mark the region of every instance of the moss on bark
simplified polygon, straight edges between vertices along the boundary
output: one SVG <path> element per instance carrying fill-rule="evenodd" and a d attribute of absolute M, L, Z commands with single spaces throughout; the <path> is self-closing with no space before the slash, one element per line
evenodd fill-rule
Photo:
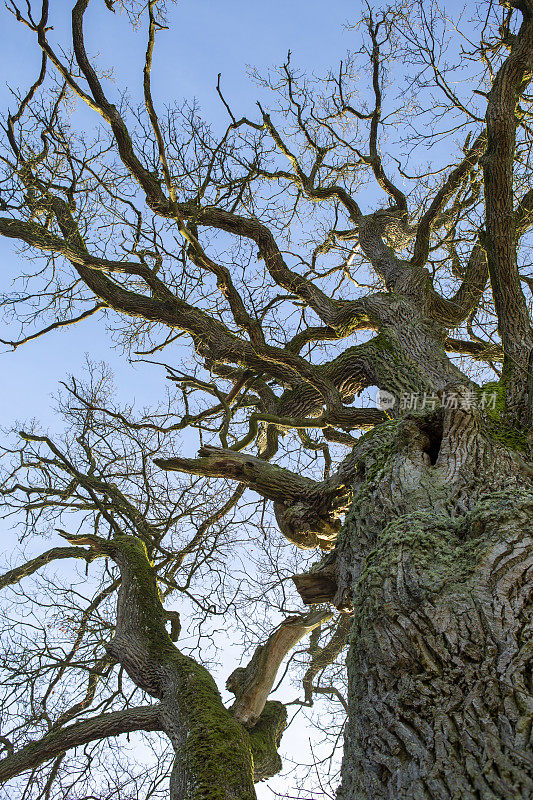
<path fill-rule="evenodd" d="M 123 639 L 128 637 L 128 623 L 133 619 L 134 629 L 130 633 L 138 639 L 138 646 L 145 652 L 143 669 L 152 671 L 157 675 L 155 686 L 160 686 L 163 726 L 173 743 L 177 754 L 173 780 L 178 788 L 171 796 L 182 797 L 184 789 L 188 800 L 248 800 L 254 797 L 253 780 L 259 780 L 277 773 L 282 767 L 277 751 L 286 720 L 286 709 L 281 703 L 268 703 L 255 728 L 247 731 L 223 704 L 216 683 L 206 668 L 181 652 L 172 641 L 165 625 L 166 615 L 160 599 L 155 572 L 150 562 L 145 544 L 140 539 L 130 536 L 119 536 L 103 546 L 104 552 L 113 558 L 120 567 L 122 578 L 123 605 L 117 623 L 117 634 Z"/>

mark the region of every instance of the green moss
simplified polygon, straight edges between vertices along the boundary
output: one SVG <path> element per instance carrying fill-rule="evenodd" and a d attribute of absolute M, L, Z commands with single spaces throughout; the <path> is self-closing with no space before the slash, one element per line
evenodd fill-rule
<path fill-rule="evenodd" d="M 134 594 L 132 601 L 136 604 L 139 614 L 139 623 L 147 641 L 152 655 L 159 660 L 172 658 L 176 649 L 166 628 L 166 616 L 161 602 L 154 568 L 148 556 L 146 545 L 141 539 L 131 536 L 117 536 L 110 543 L 110 550 L 119 551 L 118 559 L 121 563 L 121 570 L 126 569 L 132 577 L 131 590 Z"/>
<path fill-rule="evenodd" d="M 189 727 L 189 731 L 182 759 L 192 773 L 199 776 L 195 793 L 190 796 L 190 800 L 225 800 L 231 786 L 232 798 L 250 800 L 252 779 L 256 782 L 277 774 L 282 768 L 281 759 L 277 751 L 286 725 L 287 713 L 284 705 L 276 701 L 267 702 L 258 722 L 250 731 L 239 724 L 222 704 L 218 692 L 200 673 L 209 674 L 195 663 L 190 682 L 180 694 L 180 705 L 185 702 L 188 709 L 188 715 L 192 714 L 195 721 Z M 250 786 L 245 786 L 245 776 L 249 776 Z M 241 787 L 238 781 L 238 775 L 243 776 Z M 237 786 L 243 795 L 234 793 Z"/>
<path fill-rule="evenodd" d="M 420 602 L 453 586 L 467 586 L 469 577 L 476 571 L 483 557 L 496 541 L 507 538 L 507 523 L 516 524 L 520 515 L 533 514 L 533 493 L 523 490 L 493 492 L 477 503 L 471 512 L 462 517 L 452 518 L 445 514 L 416 511 L 393 520 L 384 528 L 375 547 L 368 555 L 356 589 L 356 614 L 362 620 L 375 618 L 376 612 L 382 612 L 388 603 L 396 602 L 396 576 L 402 574 L 412 596 Z M 410 581 L 405 571 L 417 577 Z"/>
<path fill-rule="evenodd" d="M 378 349 L 385 350 L 389 352 L 395 356 L 397 355 L 397 349 L 394 345 L 390 338 L 386 336 L 383 332 L 381 332 L 371 340 L 374 347 Z"/>
<path fill-rule="evenodd" d="M 406 359 L 406 355 L 403 347 L 395 342 L 395 340 L 381 331 L 368 342 L 373 347 L 370 355 L 375 354 L 376 350 L 381 352 L 385 355 L 392 357 L 393 362 L 398 365 L 401 370 L 400 374 L 405 374 L 408 369 L 411 374 L 411 379 L 415 381 L 415 386 L 420 388 L 426 385 L 425 381 L 416 365 Z"/>
<path fill-rule="evenodd" d="M 194 791 L 187 800 L 225 800 L 229 795 L 236 800 L 249 800 L 253 781 L 262 780 L 280 772 L 282 763 L 277 751 L 286 722 L 286 707 L 281 702 L 268 702 L 255 727 L 249 731 L 238 723 L 223 705 L 215 684 L 207 670 L 179 653 L 181 657 L 180 672 L 188 672 L 187 679 L 180 681 L 179 708 L 182 716 L 186 715 L 188 734 L 183 753 L 178 756 L 189 771 L 199 777 Z"/>
<path fill-rule="evenodd" d="M 525 430 L 512 427 L 503 423 L 495 424 L 494 423 L 489 426 L 489 435 L 510 449 L 522 452 L 528 452 L 528 438 Z"/>
<path fill-rule="evenodd" d="M 255 781 L 263 780 L 278 773 L 282 767 L 282 761 L 277 751 L 287 722 L 287 709 L 280 701 L 268 701 L 256 725 L 249 732 L 250 744 L 253 757 Z"/>
<path fill-rule="evenodd" d="M 489 382 L 481 387 L 478 393 L 480 403 L 490 418 L 499 421 L 505 413 L 506 403 L 506 384 L 504 380 Z M 492 400 L 493 396 L 495 399 L 493 404 Z"/>
<path fill-rule="evenodd" d="M 489 436 L 509 448 L 523 452 L 527 452 L 528 446 L 527 432 L 525 430 L 509 424 L 505 418 L 506 406 L 506 382 L 503 378 L 499 381 L 485 383 L 478 392 L 479 403 L 487 416 L 487 432 Z"/>
<path fill-rule="evenodd" d="M 370 449 L 378 448 L 384 445 L 389 446 L 396 435 L 398 427 L 401 421 L 400 419 L 386 421 L 366 432 L 360 437 L 357 444 L 358 450 L 361 449 L 361 446 L 364 442 L 364 450 L 370 452 Z"/>
<path fill-rule="evenodd" d="M 395 573 L 395 569 L 403 555 L 407 551 L 416 571 L 424 573 L 428 578 L 428 582 L 438 590 L 449 575 L 450 569 L 473 563 L 471 558 L 460 558 L 462 548 L 454 535 L 454 522 L 448 517 L 424 511 L 418 511 L 403 516 L 390 522 L 384 529 L 377 545 L 366 559 L 366 566 L 360 578 L 362 584 L 376 583 L 381 586 L 386 579 Z M 469 542 L 469 550 L 473 546 Z"/>
<path fill-rule="evenodd" d="M 177 757 L 191 774 L 197 776 L 194 790 L 187 798 L 191 800 L 224 800 L 229 794 L 237 800 L 249 800 L 252 785 L 253 765 L 249 735 L 222 704 L 218 693 L 202 675 L 190 675 L 190 681 L 180 686 L 179 708 L 185 710 L 186 717 L 187 737 L 183 752 L 177 753 Z"/>
<path fill-rule="evenodd" d="M 398 449 L 397 443 L 398 431 L 402 421 L 401 419 L 387 421 L 375 427 L 360 437 L 357 446 L 357 452 L 360 456 L 358 464 L 362 473 L 360 472 L 362 479 L 357 488 L 357 495 L 347 516 L 347 520 L 357 512 L 357 498 L 365 494 L 365 490 L 374 488 L 374 484 L 389 463 L 391 457 Z"/>

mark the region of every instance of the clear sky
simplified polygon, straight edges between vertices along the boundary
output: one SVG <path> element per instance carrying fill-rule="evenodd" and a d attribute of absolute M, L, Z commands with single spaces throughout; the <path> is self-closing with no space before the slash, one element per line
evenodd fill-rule
<path fill-rule="evenodd" d="M 225 95 L 230 98 L 236 113 L 253 116 L 259 91 L 247 74 L 247 66 L 256 67 L 260 72 L 283 62 L 289 48 L 292 52 L 292 62 L 310 72 L 323 73 L 329 68 L 335 68 L 347 49 L 356 46 L 357 38 L 345 25 L 357 21 L 362 3 L 358 0 L 329 0 L 328 4 L 315 0 L 271 0 L 267 3 L 242 0 L 183 0 L 169 6 L 170 29 L 159 36 L 153 71 L 153 89 L 160 106 L 195 97 L 199 102 L 204 118 L 222 126 L 228 120 L 216 93 L 217 74 L 221 71 Z M 82 368 L 87 352 L 93 361 L 108 360 L 117 374 L 117 387 L 124 399 L 150 402 L 162 387 L 154 369 L 152 386 L 143 378 L 146 367 L 130 367 L 121 355 L 111 349 L 109 337 L 97 320 L 90 320 L 75 327 L 54 333 L 12 352 L 0 353 L 0 367 L 3 380 L 0 392 L 0 420 L 5 427 L 14 419 L 34 417 L 49 421 L 49 398 L 61 378 Z M 145 29 L 133 31 L 123 13 L 109 14 L 102 0 L 93 0 L 87 15 L 86 30 L 87 46 L 91 55 L 97 55 L 102 66 L 113 65 L 117 92 L 126 87 L 131 96 L 140 98 L 145 42 Z M 38 72 L 40 57 L 30 32 L 3 9 L 0 38 L 2 57 L 2 80 L 0 84 L 0 114 L 14 105 L 8 86 L 26 88 Z M 9 292 L 12 278 L 19 273 L 21 263 L 13 243 L 0 239 L 0 257 L 2 261 L 2 292 Z M 53 3 L 55 31 L 51 38 L 59 38 L 69 28 L 70 2 Z M 12 340 L 18 338 L 17 326 L 0 324 L 0 338 Z M 449 11 L 463 6 L 454 0 L 445 4 Z"/>
<path fill-rule="evenodd" d="M 263 69 L 282 62 L 291 48 L 294 62 L 319 73 L 336 64 L 355 36 L 344 28 L 345 23 L 357 17 L 358 3 L 332 0 L 328 3 L 274 0 L 268 3 L 245 2 L 241 0 L 184 0 L 169 7 L 170 30 L 160 33 L 153 72 L 154 93 L 161 105 L 196 96 L 205 118 L 223 125 L 228 120 L 215 91 L 218 72 L 222 72 L 224 90 L 238 113 L 254 115 L 258 90 L 247 75 L 247 65 Z M 66 373 L 81 371 L 87 352 L 93 361 L 108 360 L 117 374 L 117 387 L 123 399 L 149 403 L 163 386 L 153 369 L 154 382 L 150 387 L 144 377 L 146 366 L 128 367 L 124 358 L 110 347 L 110 339 L 97 319 L 54 333 L 12 352 L 1 353 L 2 386 L 0 393 L 0 421 L 5 427 L 15 419 L 35 417 L 49 423 L 50 396 Z M 114 65 L 117 91 L 125 86 L 133 97 L 140 97 L 145 41 L 144 30 L 132 31 L 124 15 L 107 13 L 102 0 L 96 0 L 87 15 L 87 45 L 89 52 L 100 56 L 100 65 Z M 0 88 L 0 114 L 14 105 L 8 86 L 26 88 L 37 73 L 40 59 L 30 32 L 4 10 L 0 37 L 3 67 Z M 20 272 L 20 258 L 13 243 L 0 240 L 0 257 L 2 261 L 2 292 L 10 291 L 10 280 Z M 65 14 L 55 24 L 57 36 L 69 25 L 70 4 L 61 0 L 57 7 L 65 7 Z M 11 340 L 19 338 L 17 325 L 0 326 L 0 338 Z"/>
<path fill-rule="evenodd" d="M 254 116 L 258 89 L 247 75 L 247 65 L 264 72 L 267 67 L 282 63 L 290 48 L 293 64 L 312 72 L 323 73 L 329 68 L 336 68 L 345 51 L 356 44 L 354 33 L 345 29 L 345 24 L 357 21 L 362 3 L 348 0 L 271 0 L 267 3 L 248 0 L 183 0 L 169 7 L 170 30 L 160 34 L 153 72 L 153 89 L 159 105 L 196 97 L 205 118 L 222 126 L 227 118 L 215 91 L 218 73 L 222 72 L 224 91 L 238 115 Z M 119 400 L 149 404 L 159 399 L 165 382 L 162 372 L 145 365 L 129 365 L 126 358 L 112 346 L 112 341 L 99 320 L 90 320 L 74 327 L 57 332 L 21 347 L 15 353 L 0 345 L 0 425 L 8 428 L 16 421 L 36 418 L 45 426 L 54 426 L 51 396 L 68 373 L 80 374 L 88 354 L 92 361 L 107 361 L 114 369 Z M 92 0 L 87 17 L 87 48 L 92 55 L 99 55 L 101 65 L 114 65 L 117 94 L 125 86 L 133 97 L 140 97 L 146 30 L 132 31 L 124 14 L 109 14 L 102 0 Z M 6 85 L 25 89 L 38 71 L 40 57 L 30 32 L 3 9 L 0 42 L 2 57 L 2 81 L 0 85 L 0 114 L 15 106 Z M 0 255 L 2 266 L 2 292 L 9 292 L 11 280 L 21 271 L 21 257 L 16 255 L 13 244 L 0 239 Z M 53 3 L 57 37 L 69 26 L 71 4 L 62 0 Z M 285 745 L 292 753 L 297 743 L 306 744 L 307 734 L 304 725 L 292 728 Z M 0 339 L 18 339 L 19 327 L 3 322 L 0 328 Z M 265 787 L 259 787 L 259 797 L 272 797 Z M 272 783 L 282 792 L 283 783 L 277 780 Z M 449 9 L 460 4 L 446 3 Z"/>

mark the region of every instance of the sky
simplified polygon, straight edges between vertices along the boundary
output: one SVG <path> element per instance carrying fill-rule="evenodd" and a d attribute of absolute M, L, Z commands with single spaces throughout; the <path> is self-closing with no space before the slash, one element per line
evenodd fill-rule
<path fill-rule="evenodd" d="M 238 113 L 254 115 L 258 90 L 246 73 L 251 65 L 260 71 L 282 62 L 291 48 L 294 62 L 309 70 L 323 71 L 335 64 L 353 41 L 353 34 L 343 28 L 354 15 L 358 3 L 331 1 L 325 14 L 324 3 L 303 1 L 258 3 L 231 0 L 223 3 L 212 0 L 184 0 L 168 8 L 171 30 L 160 33 L 153 70 L 153 91 L 161 105 L 186 98 L 198 98 L 205 119 L 224 125 L 228 119 L 216 93 L 217 74 L 221 71 L 224 91 Z M 34 417 L 52 425 L 50 397 L 66 374 L 80 372 L 89 353 L 92 361 L 107 361 L 116 373 L 118 393 L 126 400 L 149 404 L 161 390 L 164 380 L 154 373 L 154 383 L 148 387 L 143 366 L 129 366 L 122 355 L 113 349 L 111 340 L 98 320 L 88 320 L 80 325 L 59 331 L 21 347 L 14 353 L 0 345 L 0 366 L 2 378 L 0 393 L 0 420 L 3 427 L 9 427 L 13 421 Z M 101 0 L 97 0 L 87 14 L 86 36 L 89 52 L 100 55 L 100 64 L 114 64 L 117 90 L 125 85 L 134 97 L 140 93 L 145 44 L 144 31 L 132 31 L 124 15 L 107 13 Z M 0 36 L 3 66 L 0 88 L 0 115 L 14 105 L 8 86 L 26 88 L 38 70 L 40 58 L 28 30 L 3 10 L 3 24 Z M 2 261 L 2 291 L 9 292 L 12 279 L 19 273 L 21 263 L 14 243 L 0 239 L 0 257 Z M 0 324 L 0 339 L 17 340 L 19 332 L 17 325 Z M 64 29 L 69 21 L 69 4 L 62 1 L 58 4 L 65 7 Z M 57 35 L 61 32 L 61 24 L 55 24 Z"/>
<path fill-rule="evenodd" d="M 267 3 L 240 0 L 182 0 L 176 5 L 168 6 L 171 30 L 160 33 L 153 70 L 153 91 L 160 106 L 187 98 L 198 100 L 203 116 L 215 124 L 224 125 L 228 119 L 216 93 L 217 74 L 221 71 L 225 96 L 231 100 L 236 114 L 254 117 L 258 90 L 247 74 L 249 65 L 261 72 L 284 61 L 290 48 L 292 63 L 312 72 L 322 73 L 337 66 L 345 51 L 356 44 L 354 33 L 345 26 L 357 20 L 360 3 L 346 0 L 271 0 Z M 106 361 L 114 371 L 119 400 L 144 406 L 159 401 L 165 384 L 163 372 L 145 365 L 132 365 L 114 345 L 99 319 L 93 319 L 70 328 L 55 332 L 12 351 L 0 344 L 0 424 L 4 429 L 34 417 L 45 427 L 57 425 L 53 413 L 53 397 L 59 382 L 69 374 L 80 375 L 88 355 L 93 362 Z M 117 96 L 120 88 L 126 87 L 133 97 L 140 96 L 145 43 L 144 29 L 134 32 L 123 14 L 111 15 L 105 8 L 103 0 L 93 0 L 87 13 L 86 38 L 90 55 L 99 55 L 101 64 L 114 65 Z M 38 70 L 40 58 L 29 31 L 3 9 L 0 39 L 3 67 L 0 85 L 0 115 L 14 105 L 8 86 L 26 88 Z M 22 262 L 13 243 L 0 239 L 0 256 L 2 267 L 2 292 L 9 292 L 12 281 L 20 272 Z M 70 3 L 56 0 L 53 39 L 68 27 Z M 300 742 L 304 750 L 308 735 L 305 724 L 301 723 L 290 732 L 290 750 Z M 3 321 L 0 325 L 0 338 L 12 340 L 19 338 L 19 326 Z M 294 788 L 276 779 L 271 785 L 281 791 Z M 273 796 L 265 786 L 258 789 L 260 799 Z M 447 3 L 448 9 L 459 4 Z"/>

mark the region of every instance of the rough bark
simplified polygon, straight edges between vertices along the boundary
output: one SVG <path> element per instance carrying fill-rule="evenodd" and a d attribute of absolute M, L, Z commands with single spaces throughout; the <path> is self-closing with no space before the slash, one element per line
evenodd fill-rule
<path fill-rule="evenodd" d="M 244 124 L 269 137 L 275 150 L 288 159 L 291 171 L 264 172 L 259 160 L 243 183 L 243 191 L 260 175 L 282 181 L 312 202 L 333 201 L 347 214 L 350 231 L 329 231 L 328 240 L 357 238 L 360 251 L 387 288 L 356 299 L 337 299 L 288 266 L 272 231 L 238 200 L 231 211 L 208 201 L 209 193 L 177 197 L 151 92 L 150 71 L 156 25 L 149 2 L 150 30 L 144 77 L 145 102 L 165 180 L 151 170 L 119 110 L 108 98 L 84 46 L 83 21 L 90 0 L 77 0 L 72 12 L 72 47 L 78 70 L 72 72 L 47 41 L 47 2 L 43 2 L 41 22 L 25 20 L 63 81 L 109 126 L 118 157 L 156 217 L 163 218 L 186 241 L 188 259 L 215 280 L 233 321 L 228 328 L 210 302 L 191 304 L 146 263 L 104 257 L 82 232 L 88 227 L 70 200 L 71 190 L 40 176 L 39 158 L 17 146 L 13 131 L 27 101 L 8 122 L 8 137 L 15 160 L 25 218 L 0 217 L 0 234 L 67 261 L 101 307 L 188 334 L 210 374 L 235 379 L 233 390 L 216 393 L 228 432 L 230 402 L 252 375 L 257 396 L 248 434 L 232 449 L 203 447 L 199 458 L 158 459 L 159 466 L 202 476 L 233 479 L 272 501 L 281 532 L 298 547 L 336 548 L 311 572 L 293 579 L 306 604 L 326 602 L 354 615 L 349 666 L 348 722 L 340 799 L 354 800 L 489 800 L 531 797 L 531 600 L 528 590 L 532 561 L 531 426 L 533 422 L 533 331 L 517 266 L 517 240 L 533 221 L 531 191 L 516 204 L 513 187 L 518 102 L 533 74 L 533 0 L 513 0 L 502 4 L 519 10 L 524 20 L 518 33 L 507 36 L 510 53 L 496 72 L 487 107 L 486 126 L 432 197 L 426 197 L 418 212 L 407 206 L 418 193 L 405 194 L 392 183 L 380 154 L 382 99 L 380 42 L 390 11 L 377 21 L 368 13 L 374 110 L 352 113 L 369 123 L 368 155 L 358 154 L 390 201 L 389 206 L 364 213 L 335 175 L 319 176 L 328 148 L 318 147 L 303 123 L 299 105 L 296 118 L 317 161 L 308 174 L 265 111 L 260 124 L 232 118 L 232 128 Z M 253 783 L 280 770 L 277 748 L 285 721 L 284 707 L 266 700 L 282 657 L 322 614 L 286 621 L 257 652 L 246 669 L 235 671 L 228 681 L 237 698 L 232 711 L 226 709 L 208 672 L 178 650 L 165 629 L 166 615 L 157 593 L 156 580 L 140 539 L 118 535 L 110 542 L 89 537 L 90 555 L 78 548 L 55 549 L 0 578 L 0 587 L 32 572 L 53 557 L 107 555 L 117 563 L 121 574 L 116 633 L 109 651 L 139 687 L 160 701 L 157 721 L 176 751 L 170 800 L 253 800 Z M 268 329 L 236 289 L 234 271 L 209 258 L 196 233 L 204 227 L 256 245 L 272 290 L 282 289 L 317 315 L 320 325 L 296 332 L 285 346 L 268 344 Z M 454 196 L 479 163 L 483 164 L 486 226 L 471 231 L 472 248 L 456 293 L 441 297 L 427 268 L 434 233 L 470 205 Z M 260 424 L 274 440 L 278 430 L 338 427 L 328 436 L 345 444 L 351 429 L 378 426 L 358 442 L 334 478 L 318 483 L 267 462 L 276 449 L 259 432 Z M 499 407 L 491 418 L 470 407 L 477 389 L 448 357 L 446 350 L 504 363 L 498 390 Z M 349 407 L 355 395 L 374 384 L 398 398 L 404 393 L 432 397 L 434 403 L 456 394 L 456 403 L 427 414 L 404 414 L 398 402 L 389 412 Z M 502 345 L 449 336 L 478 308 L 489 274 Z M 326 363 L 301 356 L 305 343 L 345 338 L 359 329 L 378 333 Z M 58 745 L 45 739 L 0 762 L 0 773 L 14 763 L 36 766 Z M 316 652 L 305 682 L 306 700 L 312 702 L 314 668 L 344 645 L 346 615 L 329 645 Z M 94 722 L 60 730 L 69 747 L 94 735 Z M 351 490 L 354 496 L 342 531 L 339 518 Z M 257 442 L 260 458 L 241 451 Z M 349 167 L 358 151 L 350 145 L 346 158 Z M 101 723 L 101 735 L 119 730 Z M 115 505 L 124 502 L 105 489 Z M 130 276 L 122 285 L 114 276 Z"/>
<path fill-rule="evenodd" d="M 488 423 L 477 414 L 457 409 L 425 415 L 414 415 L 389 423 L 362 438 L 353 453 L 354 499 L 337 547 L 337 579 L 356 612 L 348 663 L 349 680 L 348 721 L 339 798 L 343 800 L 492 800 L 530 798 L 533 792 L 531 748 L 533 705 L 531 678 L 531 598 L 533 491 L 520 454 L 505 441 L 505 429 Z"/>
<path fill-rule="evenodd" d="M 519 32 L 514 38 L 510 54 L 497 73 L 489 96 L 486 116 L 488 140 L 486 153 L 483 159 L 486 218 L 486 237 L 485 244 L 492 290 L 504 352 L 504 375 L 507 385 L 507 402 L 509 414 L 525 426 L 533 426 L 533 332 L 526 302 L 521 286 L 517 263 L 517 220 L 514 208 L 513 178 L 516 143 L 517 102 L 529 84 L 533 73 L 533 3 L 529 0 L 514 0 L 510 5 L 521 10 L 523 20 Z"/>

